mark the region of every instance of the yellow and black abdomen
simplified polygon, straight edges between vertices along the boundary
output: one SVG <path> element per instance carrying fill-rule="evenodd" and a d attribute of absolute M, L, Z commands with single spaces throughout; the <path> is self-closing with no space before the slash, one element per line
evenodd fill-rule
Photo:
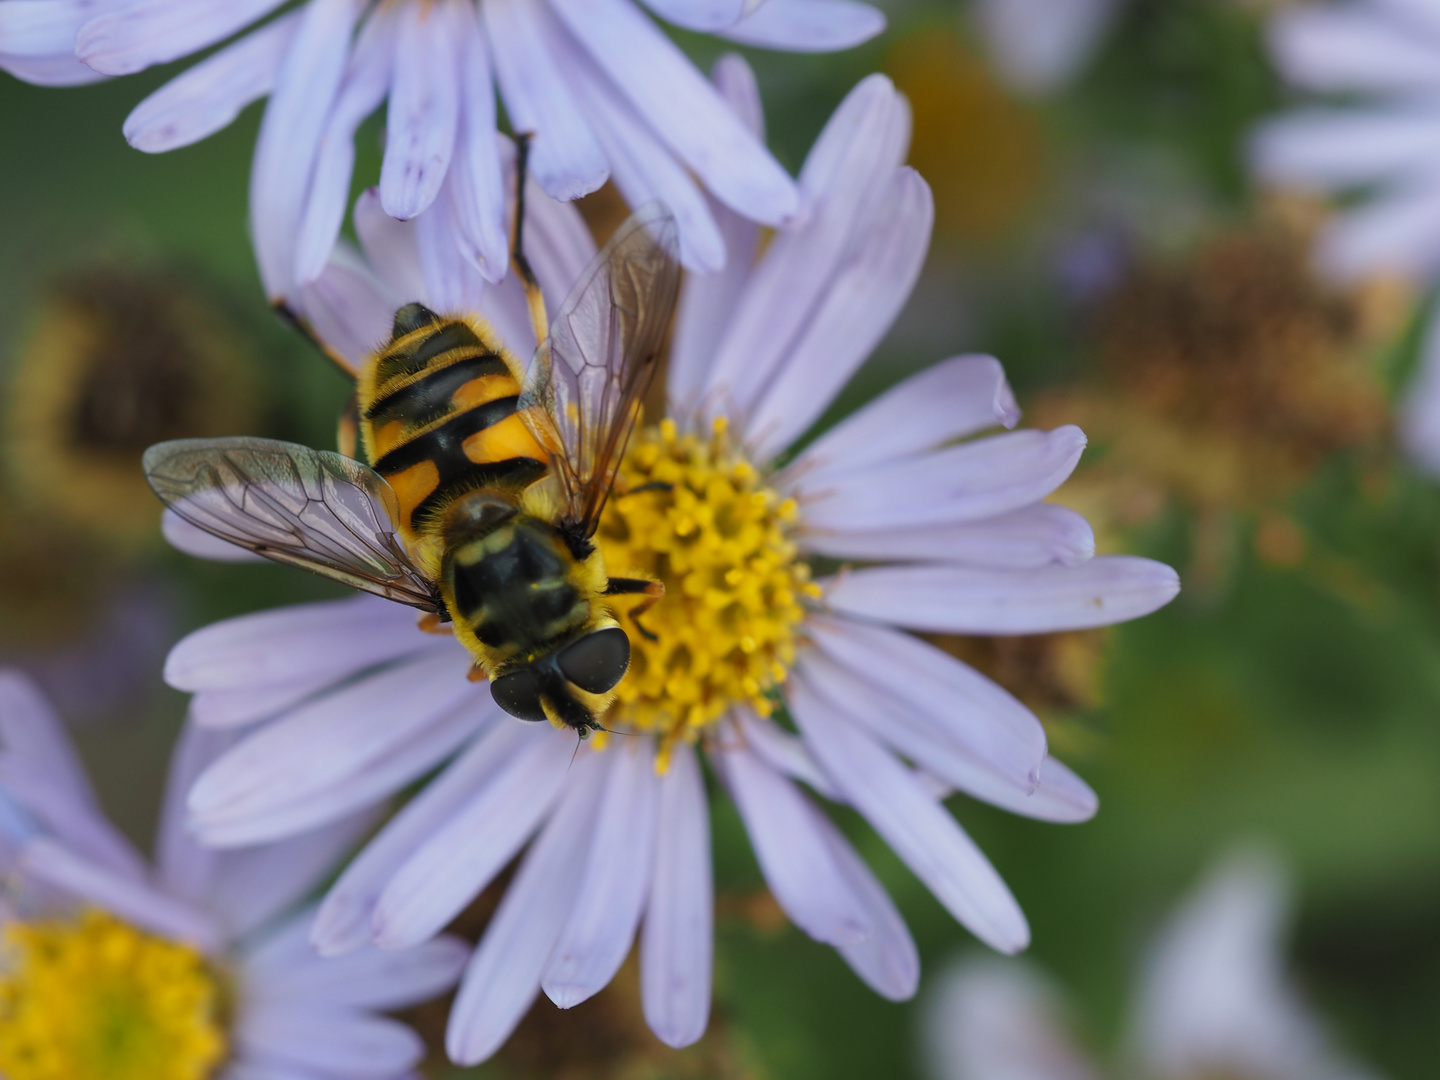
<path fill-rule="evenodd" d="M 358 391 L 360 431 L 370 464 L 392 485 L 400 505 L 402 538 L 424 570 L 438 575 L 440 554 L 439 525 L 448 508 L 461 496 L 481 489 L 518 494 L 547 473 L 548 457 L 515 411 L 520 389 L 514 361 L 484 324 L 439 316 L 419 304 L 408 304 L 397 312 L 391 341 L 373 357 L 362 374 Z"/>

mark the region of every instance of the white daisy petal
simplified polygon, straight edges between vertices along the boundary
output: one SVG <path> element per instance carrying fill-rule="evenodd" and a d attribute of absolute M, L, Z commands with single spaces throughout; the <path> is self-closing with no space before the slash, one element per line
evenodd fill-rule
<path fill-rule="evenodd" d="M 857 944 L 876 932 L 863 899 L 855 893 L 846 874 L 836 860 L 818 819 L 823 816 L 791 783 L 743 747 L 735 746 L 711 755 L 711 759 L 720 769 L 745 826 L 769 890 L 792 921 L 813 938 L 838 947 Z"/>
<path fill-rule="evenodd" d="M 188 804 L 196 828 L 236 824 L 248 818 L 263 816 L 277 808 L 302 802 L 320 793 L 346 784 L 360 769 L 400 754 L 409 740 L 432 723 L 463 708 L 478 720 L 483 713 L 481 689 L 464 679 L 470 659 L 458 650 L 446 650 L 383 669 L 303 705 L 281 723 L 256 731 L 209 768 L 193 786 Z"/>
<path fill-rule="evenodd" d="M 297 232 L 312 172 L 315 154 L 329 112 L 343 79 L 353 25 L 358 13 L 358 0 L 310 0 L 299 12 L 299 27 L 283 61 L 262 121 L 252 166 L 250 207 L 251 231 L 264 287 L 271 300 L 281 300 L 292 290 Z"/>
<path fill-rule="evenodd" d="M 452 15 L 453 4 L 407 4 L 397 9 L 393 80 L 387 111 L 387 137 L 379 185 L 382 206 L 389 215 L 404 221 L 419 215 L 438 195 L 454 151 L 460 112 L 460 82 L 457 32 L 461 25 Z"/>
<path fill-rule="evenodd" d="M 886 621 L 917 630 L 947 633 L 1000 634 L 1044 633 L 1104 626 L 1150 614 L 1177 596 L 1181 583 L 1172 569 L 1155 561 L 1127 556 L 1099 556 L 1078 567 L 1049 566 L 1016 571 L 940 565 L 882 567 L 851 571 L 826 583 L 826 603 L 836 611 L 864 619 Z"/>
<path fill-rule="evenodd" d="M 642 1008 L 648 1025 L 660 1041 L 677 1048 L 690 1045 L 702 1037 L 708 1021 L 711 995 L 714 908 L 708 813 L 703 783 L 694 749 L 682 742 L 675 747 L 668 771 L 662 779 L 654 875 L 641 935 L 640 963 Z"/>
<path fill-rule="evenodd" d="M 445 1045 L 451 1060 L 464 1066 L 488 1059 L 509 1036 L 539 992 L 542 973 L 572 906 L 591 899 L 579 892 L 605 772 L 596 755 L 587 755 L 577 763 L 557 810 L 525 858 L 488 927 L 466 972 L 449 1017 Z"/>
<path fill-rule="evenodd" d="M 810 551 L 842 559 L 946 561 L 982 566 L 1019 569 L 1055 564 L 1076 566 L 1095 556 L 1094 532 L 1083 516 L 1067 508 L 1047 503 L 1035 503 L 1010 513 L 973 522 L 892 530 L 805 531 L 802 545 Z"/>
<path fill-rule="evenodd" d="M 902 917 L 882 885 L 839 830 L 824 815 L 817 815 L 819 830 L 830 847 L 832 856 L 852 891 L 865 904 L 874 932 L 861 941 L 839 947 L 840 954 L 852 968 L 873 990 L 892 1001 L 901 1001 L 912 997 L 917 989 L 920 973 L 920 962 L 916 946 Z"/>
<path fill-rule="evenodd" d="M 316 1070 L 323 1075 L 340 1075 L 357 1080 L 388 1080 L 421 1061 L 425 1049 L 422 1040 L 406 1025 L 388 1018 L 319 1005 L 298 1009 L 293 1002 L 269 1002 L 259 999 L 239 1014 L 233 1035 L 239 1051 L 265 1061 L 275 1061 L 304 1070 Z"/>
<path fill-rule="evenodd" d="M 550 0 L 550 4 L 597 64 L 628 99 L 635 111 L 699 178 L 717 199 L 753 220 L 779 226 L 795 213 L 799 202 L 793 181 L 682 52 L 629 0 Z"/>
<path fill-rule="evenodd" d="M 1080 429 L 1068 425 L 1048 432 L 1030 429 L 999 434 L 909 459 L 882 463 L 842 474 L 832 472 L 808 485 L 802 475 L 795 483 L 807 486 L 802 502 L 803 520 L 809 530 L 843 532 L 859 521 L 869 530 L 975 522 L 1016 511 L 1047 497 L 1071 475 L 1087 443 Z"/>
<path fill-rule="evenodd" d="M 787 682 L 787 701 L 811 749 L 851 802 L 954 916 L 991 947 L 1006 953 L 1018 952 L 1029 943 L 1029 929 L 1016 901 L 988 861 L 942 805 L 880 746 L 815 698 L 803 678 Z"/>
<path fill-rule="evenodd" d="M 432 937 L 500 871 L 545 816 L 564 784 L 575 744 L 575 736 L 545 727 L 530 730 L 509 761 L 462 805 L 400 865 L 380 896 L 373 913 L 374 942 L 385 949 L 401 949 Z M 500 728 L 519 722 L 501 720 Z"/>
<path fill-rule="evenodd" d="M 767 0 L 758 9 L 738 23 L 716 31 L 719 36 L 745 45 L 798 52 L 827 52 L 848 49 L 878 36 L 886 29 L 886 17 L 877 8 L 850 0 Z"/>
<path fill-rule="evenodd" d="M 73 40 L 76 57 L 103 74 L 116 76 L 134 73 L 153 65 L 166 63 L 220 42 L 282 5 L 283 0 L 141 0 L 90 18 Z"/>
<path fill-rule="evenodd" d="M 566 81 L 548 45 L 541 20 L 547 15 L 534 0 L 488 0 L 481 6 L 501 94 L 513 131 L 537 133 L 530 161 L 531 170 L 545 191 L 558 200 L 570 201 L 599 188 L 608 176 L 607 160 L 581 110 L 566 88 Z"/>
<path fill-rule="evenodd" d="M 464 3 L 452 7 L 456 27 L 460 85 L 460 109 L 458 137 L 448 185 L 452 214 L 458 226 L 456 237 L 463 255 L 492 283 L 505 277 L 509 262 L 508 240 L 504 227 L 507 196 L 503 179 L 499 147 L 494 79 L 489 49 L 474 6 Z"/>
<path fill-rule="evenodd" d="M 158 934 L 190 942 L 209 953 L 217 949 L 222 939 L 213 920 L 199 910 L 168 897 L 131 877 L 119 875 L 74 853 L 51 840 L 40 838 L 25 844 L 19 862 L 21 872 L 49 886 L 105 909 L 115 915 Z"/>
<path fill-rule="evenodd" d="M 293 41 L 300 22 L 298 12 L 277 19 L 223 49 L 170 80 L 139 103 L 126 119 L 122 131 L 131 146 L 148 153 L 161 153 L 197 142 L 228 126 L 247 105 L 270 93 L 285 55 Z"/>
<path fill-rule="evenodd" d="M 246 963 L 247 995 L 278 1003 L 289 1001 L 302 1004 L 322 1000 L 332 1005 L 391 1010 L 429 999 L 456 983 L 470 955 L 470 948 L 458 938 L 443 936 L 397 953 L 368 948 L 337 958 L 309 957 L 299 963 L 288 959 L 281 964 Z M 303 942 L 309 920 L 301 919 L 295 929 Z"/>
<path fill-rule="evenodd" d="M 575 894 L 584 900 L 574 905 L 559 935 L 542 975 L 541 986 L 548 997 L 560 1008 L 569 1008 L 591 997 L 610 982 L 631 950 L 649 888 L 655 845 L 659 782 L 654 770 L 654 746 L 648 737 L 635 744 L 617 747 L 603 755 L 608 771 L 583 875 Z"/>
<path fill-rule="evenodd" d="M 302 286 L 312 282 L 326 270 L 342 226 L 349 199 L 355 159 L 354 137 L 359 125 L 382 105 L 390 88 L 396 44 L 394 8 L 381 6 L 364 22 L 355 44 L 344 80 L 327 121 L 319 145 L 314 174 L 302 216 L 296 254 L 295 278 Z M 334 345 L 330 338 L 322 336 L 321 340 Z"/>
<path fill-rule="evenodd" d="M 854 88 L 831 117 L 808 156 L 799 179 L 806 227 L 776 235 L 742 290 L 731 321 L 717 349 L 702 398 L 710 414 L 746 414 L 787 357 L 793 340 L 808 326 L 833 277 L 872 222 L 909 139 L 906 107 L 888 79 L 873 74 Z"/>

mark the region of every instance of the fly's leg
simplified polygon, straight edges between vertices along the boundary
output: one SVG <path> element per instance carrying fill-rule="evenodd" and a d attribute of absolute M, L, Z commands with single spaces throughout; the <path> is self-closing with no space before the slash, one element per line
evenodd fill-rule
<path fill-rule="evenodd" d="M 605 595 L 609 596 L 628 595 L 639 595 L 643 599 L 629 612 L 628 617 L 634 624 L 639 633 L 648 641 L 658 641 L 658 636 L 651 632 L 640 622 L 640 617 L 654 605 L 665 593 L 665 588 L 662 582 L 645 579 L 611 577 L 608 583 Z"/>
<path fill-rule="evenodd" d="M 421 631 L 428 634 L 443 635 L 450 635 L 452 631 L 448 622 L 438 613 L 430 612 L 420 615 L 417 625 Z"/>
<path fill-rule="evenodd" d="M 528 307 L 538 346 L 544 344 L 548 337 L 548 318 L 541 290 L 523 251 L 523 231 L 528 158 L 532 133 L 525 132 L 516 134 L 517 167 L 516 172 L 516 199 L 512 243 L 512 263 L 524 288 Z"/>

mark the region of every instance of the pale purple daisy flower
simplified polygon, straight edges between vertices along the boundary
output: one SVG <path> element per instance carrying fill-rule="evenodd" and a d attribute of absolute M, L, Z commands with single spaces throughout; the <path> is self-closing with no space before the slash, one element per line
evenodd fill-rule
<path fill-rule="evenodd" d="M 713 905 L 708 808 L 700 752 L 738 807 L 771 891 L 797 926 L 838 951 L 867 984 L 891 1000 L 909 997 L 918 985 L 917 949 L 886 891 L 809 792 L 856 809 L 961 922 L 994 948 L 1013 953 L 1029 941 L 1017 901 L 941 801 L 953 789 L 1046 821 L 1082 822 L 1097 808 L 1091 789 L 1047 753 L 1043 726 L 1016 698 L 907 630 L 1014 635 L 1104 625 L 1152 612 L 1177 594 L 1176 573 L 1148 559 L 1095 556 L 1093 535 L 1081 516 L 1043 501 L 1075 467 L 1085 439 L 1075 428 L 983 434 L 1019 418 L 999 364 L 987 356 L 956 356 L 898 385 L 780 464 L 897 318 L 922 266 L 933 220 L 929 188 L 904 160 L 909 109 L 886 78 L 872 75 L 847 96 L 813 147 L 799 178 L 805 224 L 760 246 L 757 226 L 716 203 L 713 209 L 735 257 L 722 274 L 689 278 L 682 295 L 668 371 L 669 417 L 636 432 L 596 539 L 612 571 L 635 564 L 665 581 L 668 594 L 644 616 L 652 637 L 632 634 L 632 665 L 605 723 L 632 736 L 578 747 L 574 733 L 515 721 L 464 675 L 472 659 L 454 639 L 419 633 L 411 610 L 369 596 L 260 613 L 206 627 L 178 644 L 166 665 L 170 684 L 193 692 L 196 721 L 217 728 L 256 728 L 196 781 L 189 803 L 193 829 L 217 846 L 271 840 L 356 812 L 457 754 L 351 863 L 321 905 L 311 940 L 330 956 L 365 947 L 408 948 L 431 938 L 531 842 L 463 979 L 446 1040 L 453 1060 L 473 1064 L 495 1053 L 541 991 L 567 1008 L 607 985 L 639 936 L 642 1004 L 650 1028 L 669 1045 L 686 1046 L 705 1032 L 711 995 Z M 317 329 L 351 328 L 336 347 L 347 356 L 382 341 L 397 297 L 482 313 L 520 349 L 532 346 L 515 283 L 488 288 L 469 266 L 423 267 L 424 216 L 408 225 L 386 220 L 369 197 L 357 209 L 357 229 L 372 263 L 344 250 L 303 299 Z M 539 201 L 526 225 L 542 285 L 578 273 L 595 250 L 572 207 Z M 721 91 L 757 131 L 761 112 L 748 67 L 732 56 L 716 72 Z M 171 517 L 171 538 L 203 555 L 217 544 Z M 810 567 L 858 562 L 812 582 Z M 782 703 L 797 730 L 766 717 Z"/>
<path fill-rule="evenodd" d="M 468 957 L 468 947 L 452 937 L 437 937 L 405 953 L 366 948 L 334 961 L 318 957 L 305 939 L 314 908 L 295 909 L 362 834 L 374 815 L 350 815 L 276 844 L 218 852 L 200 847 L 183 827 L 182 799 L 194 778 L 236 739 L 229 733 L 187 726 L 174 753 L 153 868 L 105 817 L 60 722 L 33 684 L 14 671 L 0 671 L 0 873 L 0 930 L 7 961 L 0 969 L 0 1069 L 12 1080 L 29 1076 L 25 1056 L 69 1064 L 77 1080 L 155 1077 L 157 1046 L 168 1052 L 161 1075 L 241 1080 L 323 1080 L 401 1080 L 423 1056 L 423 1044 L 411 1028 L 379 1013 L 426 1000 L 453 985 Z M 82 984 L 57 983 L 44 951 L 25 951 L 36 940 L 91 977 Z M 34 1019 L 48 1016 L 47 1038 L 36 1038 Z M 91 1005 L 99 1028 L 86 1027 Z M 64 1024 L 49 1013 L 64 1010 Z"/>
<path fill-rule="evenodd" d="M 972 0 L 975 20 L 994 67 L 1003 80 L 1015 90 L 1029 94 L 1046 94 L 1060 89 L 1078 74 L 1097 48 L 1122 7 L 1120 0 Z"/>
<path fill-rule="evenodd" d="M 797 198 L 793 180 L 725 106 L 707 81 L 633 0 L 433 0 L 400 3 L 365 0 L 311 0 L 271 18 L 283 0 L 6 0 L 0 4 L 0 66 L 36 82 L 83 81 L 95 72 L 121 76 L 227 43 L 143 100 L 125 121 L 125 137 L 139 149 L 157 153 L 197 141 L 228 125 L 245 105 L 269 94 L 251 173 L 251 228 L 264 288 L 278 302 L 321 273 L 339 231 L 350 189 L 356 127 L 384 103 L 388 134 L 379 186 L 381 206 L 395 219 L 412 219 L 438 200 L 452 206 L 460 251 L 493 282 L 505 275 L 508 264 L 496 116 L 501 104 L 514 130 L 534 133 L 533 172 L 545 192 L 568 201 L 599 188 L 609 176 L 634 206 L 659 197 L 671 208 L 680 227 L 682 260 L 692 269 L 717 270 L 726 260 L 724 241 L 700 185 L 729 209 L 773 227 L 793 217 Z M 677 26 L 754 46 L 805 52 L 845 49 L 882 32 L 884 16 L 856 0 L 645 0 L 650 12 Z"/>
<path fill-rule="evenodd" d="M 1367 198 L 1338 212 L 1321 233 L 1315 254 L 1319 271 L 1344 283 L 1391 271 L 1432 281 L 1440 270 L 1440 3 L 1435 0 L 1352 0 L 1344 3 L 1304 4 L 1276 13 L 1269 27 L 1271 53 L 1282 76 L 1299 89 L 1360 100 L 1303 106 L 1260 125 L 1251 142 L 1251 161 L 1262 180 L 1321 193 L 1365 193 Z M 1440 326 L 1437 322 L 1428 332 L 1422 368 L 1411 387 L 1401 413 L 1401 432 L 1412 455 L 1429 470 L 1440 473 Z"/>
<path fill-rule="evenodd" d="M 1121 1075 L 1154 1080 L 1196 1080 L 1217 1075 L 1244 1080 L 1373 1080 L 1375 1074 L 1342 1055 L 1320 1017 L 1313 1013 L 1287 979 L 1283 942 L 1289 919 L 1289 879 L 1278 857 L 1261 848 L 1243 847 L 1228 852 L 1166 922 L 1152 946 L 1134 996 Z M 1090 1060 L 1071 1035 L 1063 995 L 1041 972 L 1021 962 L 979 958 L 958 963 L 939 978 L 926 1005 L 924 1035 L 933 1080 L 1091 1080 L 1109 1074 Z"/>

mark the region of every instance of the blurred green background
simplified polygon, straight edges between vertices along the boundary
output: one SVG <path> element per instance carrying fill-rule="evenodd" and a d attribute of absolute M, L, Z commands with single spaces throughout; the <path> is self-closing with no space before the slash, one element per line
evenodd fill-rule
<path fill-rule="evenodd" d="M 1226 418 L 1224 394 L 1208 412 L 1189 407 L 1217 379 L 1243 397 L 1281 340 L 1292 353 L 1316 336 L 1275 325 L 1277 306 L 1234 312 L 1185 275 L 1214 238 L 1286 230 L 1320 209 L 1282 210 L 1247 183 L 1241 149 L 1247 126 L 1286 102 L 1266 63 L 1254 10 L 1215 0 L 1134 2 L 1076 83 L 1046 101 L 1022 100 L 993 77 L 956 4 L 905 4 L 879 41 L 840 56 L 749 55 L 763 83 L 773 148 L 792 172 L 841 96 L 869 70 L 886 70 L 915 103 L 915 163 L 937 191 L 937 236 L 925 276 L 897 327 L 824 422 L 828 423 L 905 375 L 956 352 L 991 351 L 1005 363 L 1021 402 L 1049 424 L 1075 419 L 1092 432 L 1076 502 L 1100 522 L 1102 550 L 1142 553 L 1177 565 L 1188 587 L 1168 610 L 1103 636 L 1075 694 L 1045 697 L 1014 664 L 996 677 L 1042 709 L 1057 751 L 1100 792 L 1101 814 L 1082 827 L 1035 824 L 956 796 L 952 807 L 1010 884 L 1033 924 L 1033 955 L 1074 992 L 1082 1036 L 1104 1057 L 1124 1022 L 1134 969 L 1151 930 L 1219 850 L 1236 837 L 1268 838 L 1297 872 L 1300 913 L 1291 953 L 1295 977 L 1357 1057 L 1395 1080 L 1429 1080 L 1440 1055 L 1440 494 L 1396 455 L 1381 411 L 1351 439 L 1295 448 L 1283 423 L 1259 447 Z M 255 421 L 271 434 L 326 446 L 347 387 L 340 375 L 268 315 L 254 270 L 245 227 L 246 186 L 259 109 L 202 144 L 154 158 L 128 149 L 119 132 L 128 109 L 173 72 L 161 70 L 106 85 L 54 92 L 0 79 L 0 126 L 9 153 L 0 175 L 0 344 L 8 397 L 33 348 L 49 282 L 98 261 L 180 273 L 227 317 L 263 391 Z M 719 897 L 716 1026 L 704 1045 L 688 1054 L 653 1054 L 629 1006 L 604 1004 L 533 1020 L 530 1042 L 577 1040 L 587 1054 L 518 1049 L 468 1076 L 760 1076 L 794 1080 L 920 1076 L 916 1008 L 875 998 L 832 953 L 774 917 L 737 815 L 720 799 L 714 817 Z M 22 612 L 0 631 L 0 656 L 36 671 L 61 690 L 118 664 L 129 674 L 124 695 L 62 695 L 108 806 L 137 837 L 147 835 L 183 699 L 158 683 L 164 649 L 186 630 L 226 615 L 333 593 L 316 579 L 275 567 L 201 565 L 152 545 L 117 555 L 105 583 L 54 594 L 59 630 L 39 641 Z M 1169 397 L 1115 394 L 1112 326 L 1133 316 L 1124 282 L 1149 273 L 1180 299 L 1159 308 L 1224 323 L 1220 349 L 1239 341 L 1231 367 L 1188 344 L 1136 363 L 1201 367 L 1175 375 Z M 1340 354 L 1384 405 L 1412 368 L 1424 296 L 1401 290 L 1369 332 L 1356 300 L 1314 360 L 1281 373 L 1301 383 Z M 974 943 L 871 833 L 839 815 L 910 921 L 928 967 Z M 1231 454 L 1260 480 L 1243 488 L 1136 469 L 1131 429 L 1203 431 L 1194 454 Z M 68 493 L 10 496 L 4 542 L 46 531 Z M 149 603 L 154 646 L 115 656 L 106 607 Z M 361 177 L 378 172 L 378 122 L 362 131 Z M 707 38 L 680 39 L 706 65 L 721 50 Z M 24 576 L 21 556 L 0 552 L 10 589 Z M 1195 325 L 1183 321 L 1129 340 L 1162 341 Z M 83 539 L 76 561 L 112 544 L 103 534 Z"/>

